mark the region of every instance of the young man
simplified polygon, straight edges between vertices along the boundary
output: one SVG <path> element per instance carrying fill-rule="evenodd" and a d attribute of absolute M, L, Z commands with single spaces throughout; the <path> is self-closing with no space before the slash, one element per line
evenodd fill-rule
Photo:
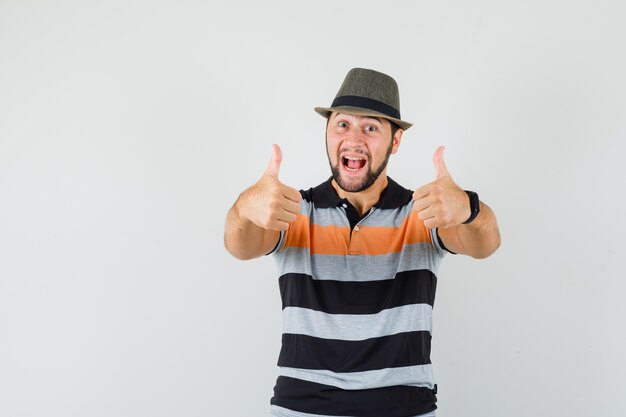
<path fill-rule="evenodd" d="M 403 188 L 388 177 L 386 167 L 390 155 L 397 152 L 404 132 L 412 125 L 400 118 L 398 84 L 390 77 L 374 70 L 355 68 L 348 73 L 331 107 L 314 109 L 327 119 L 326 146 L 332 177 L 315 188 L 298 191 L 281 183 L 278 178 L 282 155 L 279 147 L 274 144 L 272 158 L 261 179 L 241 194 L 227 215 L 224 240 L 227 250 L 238 259 L 249 259 L 272 253 L 277 263 L 283 308 L 283 338 L 278 363 L 280 371 L 271 401 L 271 415 L 285 417 L 342 416 L 375 417 L 430 417 L 435 415 L 436 391 L 430 359 L 432 312 L 439 264 L 448 251 L 483 259 L 489 256 L 500 246 L 500 237 L 494 213 L 474 192 L 463 190 L 454 183 L 443 161 L 443 146 L 437 149 L 433 158 L 437 180 L 414 191 Z"/>

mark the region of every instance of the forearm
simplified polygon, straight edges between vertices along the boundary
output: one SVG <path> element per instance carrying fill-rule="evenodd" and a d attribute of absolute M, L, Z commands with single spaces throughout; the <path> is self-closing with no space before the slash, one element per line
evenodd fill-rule
<path fill-rule="evenodd" d="M 501 241 L 499 230 L 494 212 L 485 204 L 481 200 L 479 214 L 470 224 L 461 224 L 456 227 L 456 231 L 464 252 L 470 256 L 481 259 L 489 256 L 495 252 L 500 245 Z"/>
<path fill-rule="evenodd" d="M 271 251 L 270 244 L 273 248 L 272 242 L 277 242 L 279 232 L 265 229 L 255 224 L 244 216 L 241 215 L 240 209 L 242 196 L 240 196 L 228 212 L 226 219 L 224 238 L 224 244 L 226 249 L 235 257 L 241 260 L 245 260 L 255 258 L 263 255 Z"/>
<path fill-rule="evenodd" d="M 227 250 L 235 257 L 242 260 L 255 258 L 269 253 L 276 246 L 281 231 L 287 231 L 290 223 L 294 221 L 300 210 L 301 195 L 299 191 L 283 184 L 278 180 L 278 176 L 282 155 L 278 145 L 273 145 L 273 154 L 269 164 L 260 180 L 250 187 L 242 192 L 227 214 L 224 237 L 224 244 Z"/>

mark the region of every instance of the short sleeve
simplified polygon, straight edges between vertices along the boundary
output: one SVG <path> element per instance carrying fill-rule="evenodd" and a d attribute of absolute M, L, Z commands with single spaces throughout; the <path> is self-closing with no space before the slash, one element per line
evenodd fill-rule
<path fill-rule="evenodd" d="M 430 233 L 433 246 L 439 251 L 442 255 L 446 253 L 457 254 L 457 253 L 451 251 L 445 247 L 439 236 L 437 227 L 430 229 Z"/>
<path fill-rule="evenodd" d="M 280 231 L 279 237 L 275 246 L 271 251 L 266 254 L 266 256 L 270 255 L 279 251 L 283 246 L 285 241 L 286 231 Z"/>

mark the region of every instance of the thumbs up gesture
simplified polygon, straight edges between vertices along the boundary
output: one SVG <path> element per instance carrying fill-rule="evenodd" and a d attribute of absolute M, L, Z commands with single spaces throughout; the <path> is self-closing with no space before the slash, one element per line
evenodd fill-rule
<path fill-rule="evenodd" d="M 419 217 L 427 228 L 446 228 L 455 226 L 461 224 L 469 218 L 471 213 L 470 203 L 467 193 L 457 185 L 453 181 L 448 171 L 443 158 L 445 147 L 439 146 L 434 154 L 433 159 L 436 175 L 436 180 L 417 189 L 413 194 L 414 205 L 413 210 L 417 211 Z"/>
<path fill-rule="evenodd" d="M 275 231 L 287 230 L 289 223 L 293 222 L 300 211 L 301 196 L 298 190 L 287 186 L 281 183 L 278 178 L 282 159 L 282 153 L 280 147 L 274 143 L 271 160 L 259 181 L 242 193 L 240 209 L 240 215 L 262 228 Z"/>

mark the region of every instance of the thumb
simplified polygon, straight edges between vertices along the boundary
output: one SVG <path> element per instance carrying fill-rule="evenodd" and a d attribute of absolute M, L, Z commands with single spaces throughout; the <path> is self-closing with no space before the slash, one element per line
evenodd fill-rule
<path fill-rule="evenodd" d="M 273 151 L 271 159 L 265 172 L 265 174 L 273 177 L 277 179 L 279 174 L 280 166 L 282 159 L 282 152 L 280 148 L 277 144 L 273 144 Z"/>
<path fill-rule="evenodd" d="M 445 149 L 445 146 L 439 146 L 435 152 L 433 156 L 433 161 L 437 177 L 438 178 L 445 176 L 451 177 L 445 164 L 443 157 Z"/>

